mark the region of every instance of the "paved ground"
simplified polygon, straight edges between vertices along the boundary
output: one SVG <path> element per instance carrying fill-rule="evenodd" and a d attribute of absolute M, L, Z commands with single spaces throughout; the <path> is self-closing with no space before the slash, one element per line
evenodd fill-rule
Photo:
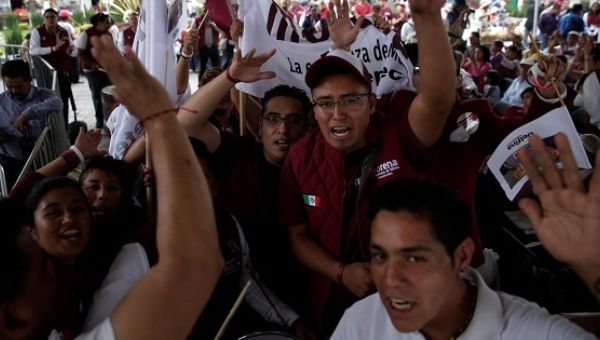
<path fill-rule="evenodd" d="M 72 88 L 77 108 L 77 119 L 84 122 L 88 125 L 88 128 L 95 128 L 95 116 L 93 104 L 89 87 L 84 76 L 80 76 L 82 83 L 76 84 L 72 84 Z M 190 85 L 192 89 L 196 89 L 198 82 L 198 73 L 190 73 Z M 74 120 L 73 112 L 70 109 L 69 118 L 69 122 Z"/>

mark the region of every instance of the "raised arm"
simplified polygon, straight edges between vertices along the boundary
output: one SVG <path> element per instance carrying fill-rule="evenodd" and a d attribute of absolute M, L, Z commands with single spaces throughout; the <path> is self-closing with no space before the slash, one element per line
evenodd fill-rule
<path fill-rule="evenodd" d="M 414 98 L 409 110 L 409 123 L 416 136 L 424 146 L 430 146 L 436 143 L 442 132 L 447 117 L 455 101 L 455 86 L 454 63 L 450 45 L 440 12 L 441 7 L 445 4 L 446 0 L 410 0 L 410 6 L 417 36 L 422 91 Z"/>
<path fill-rule="evenodd" d="M 409 110 L 409 122 L 412 129 L 423 145 L 428 146 L 435 144 L 441 134 L 447 117 L 455 101 L 455 86 L 454 63 L 450 45 L 440 12 L 446 0 L 411 0 L 410 4 L 419 46 L 419 62 L 421 73 L 421 86 L 422 90 L 413 101 Z M 360 17 L 353 25 L 349 18 L 349 6 L 347 0 L 332 0 L 329 4 L 330 11 L 328 19 L 330 35 L 335 48 L 343 49 L 348 51 L 358 35 L 364 18 Z"/>
<path fill-rule="evenodd" d="M 562 133 L 555 136 L 555 141 L 563 167 L 562 172 L 557 168 L 542 140 L 537 136 L 531 136 L 529 140 L 537 162 L 534 163 L 525 148 L 519 150 L 518 156 L 530 179 L 534 192 L 538 195 L 539 201 L 531 199 L 523 199 L 519 201 L 519 206 L 531 221 L 535 232 L 542 244 L 557 260 L 565 262 L 572 266 L 588 286 L 593 295 L 600 302 L 600 244 L 600 175 L 597 170 L 600 165 L 600 152 L 596 155 L 595 170 L 586 193 L 580 173 L 571 151 L 568 139 Z M 539 163 L 541 171 L 537 168 Z"/>
<path fill-rule="evenodd" d="M 198 30 L 193 28 L 192 28 L 185 32 L 180 57 L 177 63 L 176 70 L 176 84 L 177 94 L 179 95 L 184 93 L 189 85 L 190 58 L 192 58 L 194 53 L 198 46 Z"/>
<path fill-rule="evenodd" d="M 220 135 L 217 129 L 211 125 L 207 124 L 210 117 L 223 97 L 229 93 L 236 81 L 249 82 L 265 79 L 270 79 L 276 75 L 272 72 L 261 72 L 260 68 L 275 52 L 275 50 L 255 56 L 255 49 L 250 50 L 246 56 L 242 57 L 239 49 L 236 49 L 232 64 L 229 69 L 196 91 L 184 105 L 185 108 L 193 110 L 197 112 L 190 112 L 182 109 L 178 115 L 179 121 L 189 135 L 203 141 L 211 152 L 217 149 L 220 143 Z"/>
<path fill-rule="evenodd" d="M 218 243 L 211 197 L 205 177 L 182 128 L 178 123 L 168 94 L 158 81 L 149 75 L 128 47 L 123 58 L 109 36 L 100 39 L 94 38 L 93 54 L 108 73 L 116 88 L 114 94 L 144 124 L 149 136 L 157 187 L 157 245 L 159 256 L 159 262 L 138 281 L 109 317 L 117 339 L 183 339 L 189 334 L 197 317 L 208 300 L 221 273 L 223 264 Z M 152 114 L 165 111 L 170 112 L 157 115 Z"/>

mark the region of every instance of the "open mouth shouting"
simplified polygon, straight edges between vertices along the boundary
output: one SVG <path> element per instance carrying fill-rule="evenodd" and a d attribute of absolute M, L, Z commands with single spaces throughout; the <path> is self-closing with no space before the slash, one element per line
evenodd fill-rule
<path fill-rule="evenodd" d="M 334 127 L 330 128 L 330 131 L 333 136 L 337 138 L 344 138 L 348 136 L 350 134 L 351 128 L 347 127 Z"/>

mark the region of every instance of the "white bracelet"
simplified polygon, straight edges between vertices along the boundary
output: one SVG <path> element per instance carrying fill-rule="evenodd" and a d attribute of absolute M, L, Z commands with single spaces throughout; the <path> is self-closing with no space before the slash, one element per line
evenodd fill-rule
<path fill-rule="evenodd" d="M 78 157 L 80 161 L 80 163 L 84 163 L 85 161 L 85 159 L 82 152 L 81 151 L 76 145 L 72 145 L 69 149 L 75 152 L 75 153 Z"/>
<path fill-rule="evenodd" d="M 541 100 L 546 103 L 550 104 L 554 104 L 560 102 L 560 99 L 563 99 L 563 100 L 567 97 L 568 93 L 567 87 L 562 83 L 559 83 L 558 85 L 560 93 L 560 98 L 558 97 L 548 98 L 543 97 L 538 91 L 538 89 L 534 87 L 534 91 L 540 100 Z"/>
<path fill-rule="evenodd" d="M 186 59 L 188 59 L 192 57 L 193 56 L 193 52 L 190 54 L 186 54 L 184 50 L 182 48 L 181 55 L 182 57 Z"/>

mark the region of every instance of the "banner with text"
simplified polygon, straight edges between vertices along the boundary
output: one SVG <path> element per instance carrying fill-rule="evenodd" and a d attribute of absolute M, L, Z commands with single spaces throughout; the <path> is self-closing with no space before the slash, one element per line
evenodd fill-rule
<path fill-rule="evenodd" d="M 311 94 L 304 80 L 307 70 L 314 61 L 327 52 L 332 45 L 328 32 L 313 33 L 308 30 L 299 28 L 287 14 L 281 8 L 271 1 L 253 1 L 245 0 L 239 1 L 240 7 L 239 15 L 244 22 L 244 32 L 241 43 L 241 47 L 243 55 L 252 48 L 256 49 L 257 53 L 261 53 L 276 49 L 276 53 L 261 69 L 265 71 L 274 71 L 277 76 L 273 79 L 256 82 L 251 84 L 241 83 L 236 86 L 239 90 L 261 98 L 266 91 L 280 84 L 285 84 L 303 89 Z M 352 47 L 352 53 L 364 63 L 371 74 L 373 91 L 378 96 L 398 90 L 415 90 L 412 84 L 413 66 L 403 49 L 396 34 L 392 32 L 385 34 L 375 27 L 367 20 Z"/>

